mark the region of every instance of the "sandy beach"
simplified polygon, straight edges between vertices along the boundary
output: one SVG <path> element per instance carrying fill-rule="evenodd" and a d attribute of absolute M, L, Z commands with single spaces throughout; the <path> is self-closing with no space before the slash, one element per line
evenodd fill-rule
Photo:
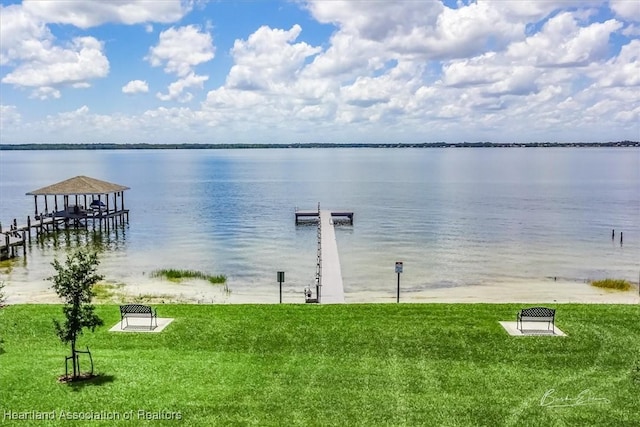
<path fill-rule="evenodd" d="M 640 304 L 637 284 L 630 291 L 616 291 L 597 288 L 583 282 L 554 280 L 550 279 L 527 282 L 509 282 L 417 290 L 401 290 L 400 301 L 404 303 L 540 303 L 590 303 L 613 304 Z M 235 289 L 232 286 L 228 293 L 223 286 L 213 286 L 204 280 L 186 280 L 176 283 L 156 278 L 150 278 L 131 284 L 107 285 L 112 297 L 98 299 L 96 302 L 126 302 L 139 301 L 153 303 L 237 304 L 248 304 L 279 303 L 279 294 L 276 286 L 270 294 L 262 290 Z M 43 281 L 27 282 L 6 281 L 4 290 L 7 304 L 41 303 L 59 303 L 60 301 L 50 286 L 50 282 Z M 351 292 L 345 284 L 345 303 L 392 303 L 396 301 L 396 287 L 390 288 L 388 292 L 371 292 L 367 291 Z M 304 303 L 303 288 L 298 291 L 289 289 L 283 292 L 283 303 Z"/>

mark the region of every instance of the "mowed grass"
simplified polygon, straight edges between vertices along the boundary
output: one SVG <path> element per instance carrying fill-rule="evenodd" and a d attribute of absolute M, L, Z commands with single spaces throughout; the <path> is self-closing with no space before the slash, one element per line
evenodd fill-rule
<path fill-rule="evenodd" d="M 158 316 L 176 318 L 161 334 L 107 332 L 120 319 L 117 305 L 101 305 L 96 308 L 106 325 L 82 337 L 78 345 L 91 347 L 99 380 L 71 385 L 57 383 L 68 349 L 55 337 L 51 318 L 62 318 L 60 305 L 19 305 L 0 310 L 0 334 L 4 339 L 4 353 L 0 355 L 0 416 L 9 411 L 67 412 L 79 414 L 106 412 L 122 417 L 103 425 L 176 425 L 201 426 L 228 425 L 289 426 L 293 425 L 374 426 L 400 425 L 413 426 L 640 426 L 640 381 L 636 380 L 640 348 L 640 307 L 631 305 L 555 305 L 557 324 L 568 337 L 510 337 L 497 321 L 515 321 L 516 312 L 527 305 L 497 304 L 367 304 L 325 306 L 301 305 L 158 305 Z M 5 421 L 6 425 L 67 425 L 68 421 Z M 181 420 L 147 420 L 143 418 L 179 412 Z M 132 421 L 123 420 L 124 414 L 132 414 Z"/>

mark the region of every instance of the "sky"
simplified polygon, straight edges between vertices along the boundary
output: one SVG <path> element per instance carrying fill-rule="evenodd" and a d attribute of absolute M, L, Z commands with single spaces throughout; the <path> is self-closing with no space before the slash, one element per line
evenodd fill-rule
<path fill-rule="evenodd" d="M 235 1 L 173 0 L 37 0 L 0 1 L 0 143 L 303 143 L 540 142 L 602 142 L 640 139 L 640 0 L 463 0 L 348 0 Z"/>

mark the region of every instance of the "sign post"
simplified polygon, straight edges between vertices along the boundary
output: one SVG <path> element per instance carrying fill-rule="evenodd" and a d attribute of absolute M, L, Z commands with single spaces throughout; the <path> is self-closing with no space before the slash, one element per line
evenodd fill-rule
<path fill-rule="evenodd" d="M 279 296 L 280 294 L 279 302 L 282 303 L 282 283 L 284 282 L 285 278 L 285 272 L 283 271 L 278 271 L 277 274 L 277 279 L 279 283 Z"/>
<path fill-rule="evenodd" d="M 395 264 L 395 271 L 397 274 L 397 303 L 399 303 L 400 295 L 400 275 L 403 271 L 403 262 L 399 261 L 398 260 Z"/>

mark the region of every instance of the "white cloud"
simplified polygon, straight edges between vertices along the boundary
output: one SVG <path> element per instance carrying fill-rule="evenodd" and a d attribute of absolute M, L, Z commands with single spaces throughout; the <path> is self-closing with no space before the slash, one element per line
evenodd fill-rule
<path fill-rule="evenodd" d="M 21 120 L 21 116 L 17 109 L 17 107 L 13 105 L 0 105 L 0 129 L 3 129 L 8 126 L 16 126 L 20 124 Z"/>
<path fill-rule="evenodd" d="M 446 7 L 439 1 L 397 2 L 376 2 L 326 1 L 318 0 L 309 2 L 308 8 L 318 21 L 335 23 L 339 29 L 333 37 L 333 44 L 338 43 L 351 45 L 364 43 L 380 52 L 386 51 L 395 55 L 417 55 L 423 58 L 454 58 L 482 52 L 488 45 L 493 49 L 500 48 L 515 38 L 523 37 L 525 20 L 508 19 L 501 5 L 488 2 L 476 2 L 454 9 Z M 356 45 L 355 52 L 361 50 Z M 339 41 L 344 38 L 350 42 Z"/>
<path fill-rule="evenodd" d="M 0 64 L 8 66 L 10 70 L 2 79 L 2 83 L 35 88 L 30 97 L 42 99 L 60 98 L 59 86 L 70 86 L 76 88 L 85 88 L 90 86 L 89 80 L 105 77 L 109 71 L 109 63 L 104 53 L 103 43 L 92 37 L 78 37 L 62 45 L 56 43 L 56 40 L 44 23 L 19 6 L 1 7 L 0 22 L 0 37 L 2 41 L 0 48 Z"/>
<path fill-rule="evenodd" d="M 619 2 L 609 3 L 617 19 L 602 19 L 602 0 L 586 0 L 568 8 L 566 0 L 551 0 L 528 2 L 493 0 L 459 2 L 457 10 L 446 7 L 441 1 L 384 2 L 316 1 L 307 3 L 310 12 L 318 21 L 335 25 L 335 30 L 326 42 L 304 42 L 306 34 L 298 24 L 284 29 L 262 25 L 253 34 L 240 36 L 228 52 L 232 63 L 225 81 L 209 92 L 199 107 L 152 108 L 146 112 L 95 114 L 87 106 L 31 123 L 31 134 L 76 140 L 180 142 L 398 141 L 461 140 L 527 141 L 536 140 L 637 139 L 640 107 L 637 89 L 640 85 L 640 41 L 634 40 L 638 27 L 622 17 L 635 12 Z M 204 28 L 191 25 L 166 29 L 145 58 L 152 66 L 161 67 L 176 79 L 155 97 L 161 101 L 190 102 L 210 79 L 196 70 L 213 59 L 216 51 L 211 34 L 216 28 L 204 20 Z M 83 49 L 57 42 L 46 27 L 7 6 L 2 15 L 11 14 L 10 49 L 2 45 L 1 60 L 16 66 L 14 77 L 22 63 L 47 63 L 43 52 L 72 53 Z M 50 99 L 60 95 L 60 86 L 86 87 L 92 78 L 55 80 L 43 65 L 47 77 L 40 81 L 32 76 L 34 96 Z M 134 79 L 121 88 L 124 93 L 148 92 L 149 83 Z M 7 141 L 26 137 L 13 122 L 0 136 Z M 619 43 L 627 43 L 618 53 Z"/>
<path fill-rule="evenodd" d="M 12 63 L 17 60 L 31 56 L 34 48 L 42 49 L 51 44 L 53 37 L 45 24 L 24 11 L 22 7 L 18 5 L 4 6 L 0 5 L 0 39 L 2 42 L 0 45 L 0 65 L 7 65 Z"/>
<path fill-rule="evenodd" d="M 397 138 L 406 134 L 440 135 L 439 139 L 468 132 L 468 139 L 484 138 L 495 139 L 497 134 L 517 141 L 547 132 L 566 133 L 561 114 L 567 114 L 567 122 L 577 128 L 594 129 L 579 117 L 580 108 L 563 102 L 572 96 L 580 96 L 588 105 L 605 105 L 610 120 L 626 120 L 633 115 L 612 112 L 626 108 L 621 98 L 602 104 L 594 97 L 585 97 L 575 80 L 589 86 L 589 70 L 601 67 L 611 55 L 609 37 L 623 28 L 619 21 L 591 22 L 592 11 L 580 9 L 570 13 L 558 13 L 550 17 L 540 32 L 527 35 L 528 19 L 543 20 L 563 2 L 544 2 L 527 8 L 514 5 L 507 12 L 500 10 L 498 2 L 489 2 L 489 20 L 475 29 L 472 18 L 482 5 L 472 4 L 457 11 L 444 8 L 433 18 L 415 17 L 417 7 L 426 7 L 424 2 L 376 4 L 382 11 L 369 11 L 369 4 L 358 3 L 359 15 L 351 2 L 320 2 L 312 4 L 314 14 L 325 22 L 335 22 L 338 27 L 325 51 L 307 46 L 298 57 L 287 52 L 301 34 L 296 27 L 286 31 L 263 27 L 245 40 L 237 40 L 232 51 L 234 63 L 224 87 L 209 92 L 201 114 L 220 131 L 236 132 L 249 120 L 262 136 L 283 131 L 289 136 L 312 126 L 326 138 L 346 138 L 366 132 L 374 138 Z M 637 48 L 631 44 L 615 64 L 629 79 L 637 61 L 625 53 Z M 458 44 L 459 40 L 467 40 L 479 54 L 474 55 Z M 406 24 L 420 20 L 432 20 L 430 29 L 416 23 L 413 30 Z M 499 39 L 491 32 L 502 25 L 509 30 Z M 378 23 L 374 16 L 389 16 L 388 20 Z M 407 18 L 404 23 L 398 23 L 400 15 Z M 339 133 L 330 129 L 339 123 Z M 452 52 L 438 57 L 447 48 Z M 436 58 L 450 58 L 442 63 Z M 482 43 L 474 44 L 477 37 Z"/>
<path fill-rule="evenodd" d="M 207 94 L 207 98 L 204 107 L 219 111 L 227 109 L 228 110 L 248 110 L 258 106 L 266 101 L 265 97 L 257 91 L 241 91 L 222 87 L 211 91 Z"/>
<path fill-rule="evenodd" d="M 57 1 L 23 0 L 23 7 L 29 13 L 47 23 L 70 24 L 83 29 L 97 26 L 108 22 L 112 23 L 133 24 L 153 22 L 170 23 L 179 20 L 192 9 L 192 1 L 171 0 L 153 1 L 144 0 L 94 1 Z"/>
<path fill-rule="evenodd" d="M 405 32 L 406 28 L 412 28 L 418 26 L 433 26 L 442 12 L 444 7 L 440 1 L 431 0 L 416 2 L 355 2 L 347 0 L 326 1 L 320 0 L 312 0 L 307 2 L 306 6 L 311 13 L 319 22 L 335 24 L 340 30 L 346 33 L 355 34 L 367 39 L 381 41 L 389 38 L 399 32 Z"/>
<path fill-rule="evenodd" d="M 273 29 L 265 26 L 261 27 L 246 40 L 236 40 L 232 52 L 235 64 L 230 70 L 227 80 L 227 85 L 231 88 L 251 90 L 263 90 L 282 85 L 289 85 L 294 76 L 304 65 L 307 58 L 320 52 L 321 48 L 313 47 L 304 42 L 294 43 L 300 34 L 302 29 L 299 25 L 295 25 L 289 30 Z"/>
<path fill-rule="evenodd" d="M 636 40 L 623 48 L 619 56 L 612 58 L 609 44 L 610 36 L 623 27 L 616 19 L 588 24 L 569 13 L 560 13 L 550 19 L 539 32 L 522 41 L 514 42 L 503 52 L 490 52 L 471 58 L 450 61 L 443 66 L 442 83 L 449 90 L 440 90 L 437 84 L 434 89 L 438 94 L 436 99 L 446 106 L 443 110 L 448 117 L 476 117 L 477 121 L 468 125 L 476 128 L 480 122 L 489 122 L 496 133 L 504 127 L 517 134 L 518 130 L 528 135 L 553 129 L 556 133 L 569 134 L 562 127 L 594 131 L 603 120 L 609 120 L 621 128 L 628 129 L 629 116 L 617 114 L 634 104 L 629 98 L 623 99 L 612 91 L 593 88 L 638 84 L 638 46 Z M 531 133 L 525 128 L 529 123 L 532 127 Z M 491 110 L 498 110 L 500 114 L 494 114 Z"/>
<path fill-rule="evenodd" d="M 508 20 L 516 20 L 521 22 L 534 23 L 538 22 L 552 15 L 555 11 L 567 9 L 569 5 L 567 0 L 519 1 L 489 0 L 484 0 L 491 8 L 497 10 Z M 602 6 L 603 0 L 582 0 L 578 1 L 572 1 L 570 7 L 577 10 L 583 9 L 596 8 Z"/>
<path fill-rule="evenodd" d="M 204 82 L 210 78 L 206 75 L 197 75 L 193 70 L 195 66 L 214 59 L 215 49 L 211 35 L 207 32 L 202 32 L 197 26 L 189 25 L 184 27 L 171 27 L 160 34 L 158 44 L 150 48 L 149 53 L 146 58 L 152 66 L 164 66 L 164 72 L 171 74 L 175 74 L 180 78 L 169 85 L 167 94 L 157 93 L 156 97 L 163 101 L 176 100 L 180 102 L 190 102 L 193 98 L 193 94 L 185 89 L 192 88 L 202 88 Z"/>
<path fill-rule="evenodd" d="M 304 71 L 310 58 L 319 53 L 322 49 L 297 40 L 302 31 L 301 26 L 295 25 L 288 30 L 276 29 L 264 26 L 258 29 L 245 40 L 236 40 L 231 51 L 234 63 L 227 77 L 225 86 L 208 92 L 206 101 L 202 105 L 202 117 L 206 117 L 206 123 L 226 129 L 238 137 L 250 138 L 251 132 L 245 131 L 248 122 L 261 129 L 265 136 L 289 130 L 297 134 L 295 122 L 305 119 L 320 120 L 335 109 L 334 103 L 323 97 L 335 98 L 339 85 L 330 85 L 328 80 L 310 78 L 304 75 Z M 328 101 L 322 107 L 318 106 L 323 100 Z M 313 117 L 312 112 L 320 114 Z"/>
<path fill-rule="evenodd" d="M 630 43 L 622 47 L 620 54 L 605 63 L 591 69 L 588 73 L 597 81 L 596 85 L 600 87 L 636 87 L 640 90 L 640 40 L 631 40 Z"/>
<path fill-rule="evenodd" d="M 508 49 L 508 56 L 513 60 L 518 62 L 523 61 L 535 64 L 539 66 L 556 67 L 566 67 L 585 66 L 592 62 L 605 59 L 608 54 L 609 38 L 612 33 L 622 28 L 623 24 L 615 20 L 609 20 L 602 23 L 597 22 L 585 27 L 580 27 L 571 13 L 566 12 L 557 15 L 548 21 L 540 32 L 521 42 L 510 45 Z"/>
<path fill-rule="evenodd" d="M 610 8 L 615 12 L 617 16 L 623 19 L 633 21 L 640 22 L 640 1 L 634 0 L 610 0 Z"/>
<path fill-rule="evenodd" d="M 640 36 L 640 25 L 629 25 L 622 30 L 622 34 L 628 37 L 636 37 Z"/>
<path fill-rule="evenodd" d="M 30 96 L 32 98 L 36 98 L 42 100 L 52 99 L 57 99 L 61 97 L 61 92 L 57 89 L 52 87 L 44 86 L 33 90 Z"/>
<path fill-rule="evenodd" d="M 156 93 L 157 98 L 163 101 L 176 100 L 180 102 L 190 102 L 193 98 L 193 94 L 189 92 L 185 92 L 186 89 L 191 88 L 198 88 L 202 89 L 204 82 L 208 80 L 208 76 L 197 75 L 193 72 L 188 75 L 170 84 L 168 88 L 168 94 Z"/>
<path fill-rule="evenodd" d="M 412 50 L 416 52 L 423 52 L 430 57 L 447 58 L 463 57 L 480 53 L 486 50 L 500 50 L 510 42 L 523 37 L 524 22 L 507 20 L 501 10 L 494 8 L 489 3 L 479 2 L 457 9 L 445 8 L 439 16 L 434 28 L 426 28 L 424 37 L 415 37 L 421 32 L 417 29 L 413 29 L 410 37 L 406 37 L 396 43 L 400 45 L 408 40 L 413 44 Z"/>
<path fill-rule="evenodd" d="M 109 69 L 109 63 L 103 52 L 103 46 L 101 42 L 92 37 L 79 37 L 74 39 L 66 47 L 52 46 L 36 41 L 32 45 L 32 51 L 21 51 L 22 62 L 2 79 L 2 82 L 19 86 L 40 87 L 45 87 L 68 84 L 85 83 L 89 80 L 107 76 Z"/>
<path fill-rule="evenodd" d="M 491 73 L 489 64 L 493 63 L 496 59 L 496 55 L 493 51 L 473 58 L 453 61 L 443 67 L 443 81 L 445 85 L 453 87 L 461 87 L 483 85 L 496 82 L 501 78 L 497 75 L 492 71 Z"/>
<path fill-rule="evenodd" d="M 149 89 L 147 81 L 139 80 L 133 80 L 128 82 L 125 86 L 122 87 L 122 92 L 126 94 L 147 93 Z"/>
<path fill-rule="evenodd" d="M 184 27 L 172 27 L 162 32 L 159 37 L 159 43 L 155 46 L 151 47 L 149 54 L 146 58 L 152 66 L 160 66 L 164 65 L 165 72 L 175 74 L 181 77 L 188 75 L 195 66 L 209 61 L 214 58 L 215 49 L 213 43 L 211 35 L 205 32 L 201 32 L 196 26 L 189 25 Z"/>

